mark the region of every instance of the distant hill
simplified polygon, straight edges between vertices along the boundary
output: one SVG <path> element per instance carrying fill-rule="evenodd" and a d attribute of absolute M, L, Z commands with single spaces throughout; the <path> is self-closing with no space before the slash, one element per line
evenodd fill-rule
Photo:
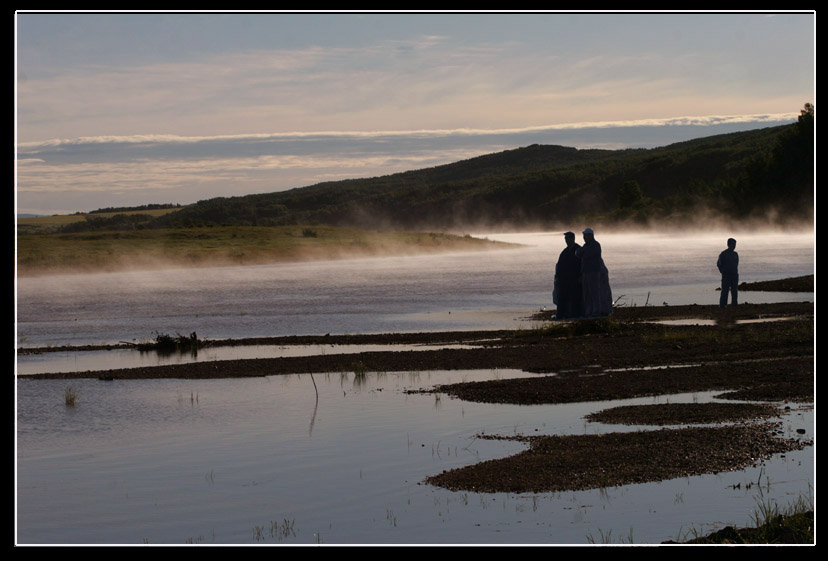
<path fill-rule="evenodd" d="M 275 193 L 208 199 L 142 222 L 116 218 L 91 220 L 67 226 L 77 229 L 114 228 L 191 227 L 214 225 L 243 225 L 262 226 L 308 224 L 372 228 L 457 230 L 461 229 L 550 227 L 589 220 L 593 224 L 697 223 L 702 214 L 733 221 L 761 218 L 781 222 L 809 219 L 813 216 L 813 106 L 807 104 L 796 124 L 707 137 L 653 149 L 585 150 L 560 146 L 535 145 L 481 156 L 441 166 L 378 177 L 328 182 Z"/>

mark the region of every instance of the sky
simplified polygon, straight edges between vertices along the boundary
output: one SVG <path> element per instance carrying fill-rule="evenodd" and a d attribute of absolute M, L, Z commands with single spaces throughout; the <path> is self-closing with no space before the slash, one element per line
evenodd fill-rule
<path fill-rule="evenodd" d="M 698 137 L 794 122 L 805 102 L 815 103 L 815 12 L 665 13 L 429 13 L 19 12 L 15 14 L 16 213 L 55 214 L 157 203 L 187 204 L 210 198 L 272 192 L 340 179 L 376 176 L 433 166 L 536 143 L 592 148 L 654 147 Z"/>

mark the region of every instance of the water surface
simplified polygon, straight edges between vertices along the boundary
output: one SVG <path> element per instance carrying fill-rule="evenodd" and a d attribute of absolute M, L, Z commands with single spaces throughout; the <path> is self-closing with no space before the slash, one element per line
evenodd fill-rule
<path fill-rule="evenodd" d="M 583 543 L 609 533 L 616 540 L 632 535 L 636 543 L 672 540 L 691 529 L 709 529 L 711 524 L 747 524 L 760 496 L 786 505 L 814 485 L 813 448 L 787 454 L 745 471 L 578 492 L 524 494 L 453 492 L 421 483 L 426 475 L 522 451 L 521 443 L 478 439 L 479 434 L 587 434 L 648 428 L 603 425 L 584 421 L 586 414 L 615 405 L 711 400 L 712 392 L 644 399 L 547 406 L 511 406 L 471 403 L 432 394 L 411 394 L 404 391 L 449 382 L 526 375 L 516 371 L 458 371 L 408 373 L 370 373 L 360 380 L 354 374 L 298 375 L 236 380 L 189 380 L 71 381 L 79 397 L 74 408 L 63 405 L 64 381 L 22 380 L 18 382 L 18 537 L 21 543 L 239 543 L 243 544 L 392 543 Z M 796 409 L 785 417 L 784 434 L 796 436 L 797 427 L 812 435 L 813 411 Z M 294 531 L 279 533 L 286 519 Z"/>
<path fill-rule="evenodd" d="M 786 454 L 748 470 L 592 491 L 514 495 L 452 492 L 421 483 L 439 471 L 519 452 L 522 443 L 480 440 L 478 434 L 574 434 L 643 429 L 585 422 L 583 415 L 620 404 L 712 400 L 711 392 L 650 399 L 546 406 L 511 406 L 469 403 L 443 396 L 405 392 L 441 383 L 528 375 L 516 371 L 437 372 L 300 375 L 228 380 L 72 380 L 79 398 L 74 408 L 63 404 L 67 381 L 16 379 L 16 540 L 25 544 L 111 543 L 295 544 L 336 543 L 584 543 L 593 540 L 655 542 L 682 537 L 682 532 L 749 523 L 760 499 L 785 505 L 814 488 L 814 448 Z M 217 339 L 287 335 L 363 333 L 528 327 L 532 312 L 551 306 L 551 272 L 564 243 L 560 232 L 489 236 L 528 245 L 519 250 L 278 265 L 63 276 L 16 279 L 16 347 L 150 340 L 157 333 L 197 333 L 200 338 Z M 615 296 L 622 305 L 718 303 L 716 257 L 730 234 L 598 234 Z M 767 280 L 814 273 L 814 234 L 738 235 L 742 281 Z M 133 365 L 147 358 L 131 351 L 92 354 L 56 353 L 15 359 L 18 373 Z M 814 411 L 796 406 L 783 419 L 783 434 L 813 437 Z M 813 294 L 750 293 L 742 295 L 742 302 L 813 301 Z M 255 356 L 278 352 L 327 352 L 323 349 L 250 348 Z M 222 359 L 209 351 L 197 359 Z"/>
<path fill-rule="evenodd" d="M 17 346 L 105 344 L 151 340 L 159 333 L 188 335 L 195 331 L 200 338 L 217 339 L 287 335 L 312 335 L 514 328 L 532 325 L 526 318 L 539 309 L 552 307 L 552 278 L 557 257 L 563 247 L 563 237 L 557 233 L 489 234 L 489 238 L 526 244 L 523 249 L 408 257 L 398 257 L 290 264 L 26 278 L 17 279 Z M 714 265 L 729 233 L 667 234 L 603 234 L 596 233 L 609 271 L 613 294 L 619 305 L 717 304 L 720 277 Z M 814 273 L 815 245 L 813 233 L 739 234 L 740 281 L 761 281 Z M 813 300 L 813 293 L 742 293 L 741 302 L 775 302 Z"/>

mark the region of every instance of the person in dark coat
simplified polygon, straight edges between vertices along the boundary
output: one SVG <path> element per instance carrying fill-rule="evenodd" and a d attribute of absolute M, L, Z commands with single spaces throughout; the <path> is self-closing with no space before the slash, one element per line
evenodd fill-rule
<path fill-rule="evenodd" d="M 721 284 L 720 307 L 726 307 L 728 299 L 728 294 L 730 293 L 732 306 L 738 306 L 738 284 L 739 280 L 738 269 L 739 259 L 738 254 L 735 250 L 736 244 L 736 240 L 732 238 L 727 240 L 727 249 L 721 252 L 717 261 L 717 267 L 722 276 Z"/>
<path fill-rule="evenodd" d="M 555 269 L 553 296 L 553 300 L 557 307 L 556 319 L 569 319 L 582 317 L 581 264 L 575 252 L 582 247 L 575 242 L 575 234 L 567 231 L 564 235 L 566 247 L 560 254 Z"/>
<path fill-rule="evenodd" d="M 603 262 L 601 247 L 594 237 L 594 231 L 590 228 L 586 228 L 583 233 L 584 245 L 575 252 L 581 262 L 581 282 L 583 299 L 583 315 L 588 318 L 609 316 L 612 312 L 612 295 L 608 277 L 608 270 Z"/>

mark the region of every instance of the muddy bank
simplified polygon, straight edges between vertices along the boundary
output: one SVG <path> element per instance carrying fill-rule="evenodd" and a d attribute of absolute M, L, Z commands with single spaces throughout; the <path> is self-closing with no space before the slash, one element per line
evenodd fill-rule
<path fill-rule="evenodd" d="M 256 346 L 349 345 L 442 344 L 451 344 L 484 341 L 509 336 L 515 332 L 510 330 L 490 330 L 484 331 L 431 332 L 364 334 L 352 334 L 300 335 L 230 339 L 198 339 L 196 350 L 200 349 L 222 347 Z M 153 350 L 153 341 L 123 342 L 117 344 L 87 345 L 69 345 L 42 347 L 25 347 L 17 349 L 19 355 L 28 355 L 55 352 L 74 352 L 116 350 Z"/>
<path fill-rule="evenodd" d="M 813 357 L 791 357 L 771 360 L 709 363 L 695 366 L 657 368 L 607 372 L 597 369 L 592 373 L 564 373 L 558 375 L 440 385 L 431 390 L 468 401 L 530 405 L 625 399 L 680 393 L 722 390 L 721 398 L 743 399 L 750 394 L 754 400 L 808 402 L 814 399 Z"/>
<path fill-rule="evenodd" d="M 675 478 L 743 469 L 757 464 L 773 455 L 803 448 L 811 443 L 790 439 L 781 439 L 772 435 L 773 425 L 756 424 L 713 428 L 665 429 L 639 432 L 592 435 L 503 438 L 526 441 L 530 446 L 528 450 L 510 457 L 487 461 L 435 475 L 426 479 L 427 483 L 457 491 L 518 493 L 581 490 L 666 480 Z"/>
<path fill-rule="evenodd" d="M 757 390 L 760 383 L 775 391 L 786 381 L 791 398 L 804 398 L 813 393 L 804 382 L 813 372 L 814 331 L 812 302 L 797 306 L 787 305 L 790 311 L 802 316 L 782 322 L 701 326 L 667 326 L 638 320 L 663 316 L 663 308 L 640 308 L 632 320 L 620 311 L 611 319 L 543 324 L 534 329 L 488 332 L 336 336 L 268 339 L 272 344 L 367 343 L 423 342 L 475 343 L 468 348 L 407 351 L 388 351 L 275 358 L 213 361 L 101 371 L 37 374 L 26 378 L 70 379 L 75 378 L 132 379 L 163 378 L 236 378 L 298 373 L 351 372 L 357 363 L 370 372 L 511 368 L 533 373 L 555 373 L 557 379 L 570 378 L 569 387 L 579 386 L 574 394 L 548 377 L 533 376 L 502 386 L 441 388 L 446 392 L 467 399 L 522 403 L 553 403 L 575 399 L 608 399 L 638 394 L 648 388 L 663 387 L 665 392 L 714 389 Z M 658 373 L 643 371 L 632 377 L 612 370 L 652 368 L 690 364 L 697 370 L 674 369 Z M 773 305 L 756 305 L 742 313 L 778 315 L 779 310 Z M 589 383 L 591 374 L 608 374 L 600 384 Z M 539 384 L 536 388 L 520 386 Z"/>
<path fill-rule="evenodd" d="M 607 409 L 587 415 L 585 419 L 589 421 L 610 424 L 643 425 L 658 425 L 707 424 L 763 419 L 780 416 L 783 412 L 776 405 L 768 404 L 738 403 L 676 403 L 622 406 Z"/>
<path fill-rule="evenodd" d="M 101 371 L 33 375 L 26 378 L 68 379 L 72 378 L 129 379 L 152 378 L 235 378 L 299 373 L 428 371 L 508 368 L 526 371 L 524 378 L 442 385 L 426 390 L 470 401 L 532 405 L 620 399 L 699 391 L 720 391 L 721 398 L 800 402 L 814 402 L 814 303 L 794 303 L 745 305 L 723 310 L 716 306 L 674 306 L 617 309 L 611 318 L 572 322 L 543 322 L 539 316 L 537 328 L 508 331 L 263 338 L 238 341 L 234 344 L 315 345 L 322 344 L 467 343 L 469 348 L 410 351 L 390 351 L 205 362 Z M 431 476 L 425 482 L 451 489 L 484 492 L 533 492 L 575 490 L 638 483 L 741 469 L 776 454 L 801 448 L 811 443 L 777 437 L 774 425 L 759 424 L 572 436 L 518 437 L 530 447 L 521 454 Z M 592 420 L 654 425 L 727 422 L 766 417 L 777 411 L 776 406 L 737 404 L 733 407 L 705 404 L 699 407 L 644 407 L 633 410 L 601 412 L 612 416 Z M 672 326 L 655 323 L 656 319 L 705 317 L 719 320 L 717 325 Z M 769 321 L 741 324 L 738 319 L 764 319 Z"/>
<path fill-rule="evenodd" d="M 806 275 L 804 276 L 777 280 L 753 282 L 744 282 L 739 284 L 739 291 L 762 291 L 785 292 L 814 292 L 815 280 L 814 275 Z"/>
<path fill-rule="evenodd" d="M 559 360 L 569 368 L 560 368 L 552 375 L 436 386 L 435 390 L 463 400 L 498 403 L 547 404 L 620 399 L 688 392 L 722 390 L 718 398 L 803 402 L 814 401 L 814 330 L 811 305 L 791 306 L 787 304 L 746 306 L 722 311 L 714 306 L 619 310 L 611 320 L 597 320 L 592 325 L 607 324 L 604 333 L 563 336 L 558 339 L 571 355 L 580 356 L 580 361 Z M 783 411 L 775 404 L 693 403 L 616 407 L 588 416 L 586 421 L 643 425 L 710 424 L 735 421 L 744 424 L 709 428 L 677 429 L 595 435 L 536 437 L 520 438 L 531 445 L 526 452 L 428 477 L 426 482 L 451 489 L 485 492 L 534 492 L 576 490 L 632 484 L 742 469 L 777 454 L 807 446 L 811 442 L 779 438 L 774 424 L 745 422 L 777 416 Z M 701 317 L 705 315 L 723 320 L 718 325 L 671 327 L 649 323 L 654 317 Z M 785 316 L 789 314 L 804 316 L 799 319 L 740 324 L 736 320 Z M 547 335 L 567 328 L 553 324 L 546 328 Z M 543 348 L 540 334 L 535 343 Z M 587 325 L 579 321 L 577 330 Z"/>
<path fill-rule="evenodd" d="M 619 307 L 614 309 L 612 317 L 620 321 L 651 321 L 667 319 L 706 319 L 719 321 L 723 324 L 743 320 L 751 320 L 781 317 L 789 317 L 813 314 L 814 302 L 784 302 L 780 303 L 754 304 L 744 303 L 736 307 L 730 307 L 722 308 L 717 305 L 699 305 L 695 304 L 672 306 L 667 305 L 657 306 Z M 553 309 L 532 314 L 532 319 L 540 321 L 551 321 L 556 313 Z"/>
<path fill-rule="evenodd" d="M 813 305 L 791 306 L 787 304 L 746 306 L 722 311 L 716 306 L 619 310 L 611 320 L 596 320 L 592 326 L 605 324 L 605 331 L 558 337 L 559 344 L 581 360 L 569 361 L 558 355 L 562 366 L 552 375 L 436 386 L 433 390 L 469 401 L 534 405 L 620 399 L 699 391 L 722 391 L 718 398 L 802 402 L 814 402 L 814 344 Z M 428 483 L 452 489 L 485 492 L 538 492 L 588 489 L 647 482 L 742 469 L 772 456 L 813 444 L 808 441 L 780 438 L 775 424 L 748 422 L 780 415 L 784 410 L 773 404 L 721 403 L 619 406 L 588 416 L 586 421 L 643 425 L 743 423 L 732 426 L 570 436 L 522 437 L 531 447 L 523 453 L 446 472 L 425 479 Z M 647 322 L 655 317 L 701 317 L 727 318 L 712 326 L 666 326 Z M 741 324 L 735 320 L 788 315 L 803 315 L 798 319 Z M 544 334 L 567 329 L 566 325 L 550 324 Z M 541 349 L 544 345 L 542 334 L 531 338 Z M 577 321 L 578 330 L 588 325 Z"/>
<path fill-rule="evenodd" d="M 198 348 L 255 345 L 289 346 L 294 345 L 423 344 L 462 343 L 486 341 L 493 345 L 495 341 L 533 332 L 533 330 L 480 330 L 472 331 L 354 334 L 301 335 L 231 339 L 198 339 Z M 744 304 L 734 308 L 722 309 L 718 306 L 712 305 L 625 307 L 616 308 L 611 319 L 621 323 L 670 319 L 690 319 L 694 318 L 718 320 L 723 326 L 741 320 L 751 320 L 784 317 L 811 317 L 814 312 L 814 302 L 793 302 L 795 303 Z M 122 342 L 118 344 L 34 347 L 21 347 L 16 350 L 20 355 L 61 352 L 110 350 L 149 349 L 150 340 L 143 342 Z M 554 309 L 527 314 L 522 320 L 548 324 L 550 332 L 557 328 L 562 335 L 572 334 L 578 335 L 578 325 L 584 334 L 589 332 L 587 326 L 596 322 L 590 320 L 584 321 L 550 323 L 555 314 Z"/>

